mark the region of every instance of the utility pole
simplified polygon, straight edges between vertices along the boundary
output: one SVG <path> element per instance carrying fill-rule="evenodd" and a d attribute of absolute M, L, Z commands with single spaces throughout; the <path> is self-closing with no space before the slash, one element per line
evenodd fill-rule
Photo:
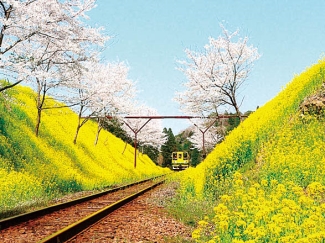
<path fill-rule="evenodd" d="M 204 130 L 200 129 L 195 123 L 194 125 L 198 127 L 203 136 L 202 142 L 203 144 L 203 149 L 204 155 L 206 154 L 205 147 L 205 140 L 204 136 L 205 134 L 218 119 L 222 118 L 226 118 L 237 117 L 237 115 L 219 115 L 217 116 L 210 117 L 196 116 L 127 116 L 123 117 L 124 121 L 124 122 L 130 129 L 134 134 L 134 163 L 134 168 L 136 168 L 137 160 L 136 162 L 137 155 L 137 151 L 136 153 L 137 147 L 137 136 L 140 131 L 153 119 L 189 119 L 189 120 L 194 118 L 207 119 L 214 119 L 212 123 Z M 147 121 L 138 129 L 134 128 L 124 120 L 127 119 L 147 119 Z M 106 118 L 111 119 L 115 118 L 112 116 L 106 116 Z M 244 117 L 248 117 L 246 116 L 241 116 Z"/>

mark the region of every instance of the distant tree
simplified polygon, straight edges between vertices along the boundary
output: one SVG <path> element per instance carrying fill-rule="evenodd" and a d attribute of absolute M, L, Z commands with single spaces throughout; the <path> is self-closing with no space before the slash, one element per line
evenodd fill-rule
<path fill-rule="evenodd" d="M 190 148 L 192 147 L 192 143 L 187 139 L 193 135 L 193 130 L 191 129 L 187 129 L 180 132 L 180 133 L 175 136 L 175 138 L 177 145 L 177 150 L 180 151 L 185 151 L 190 152 Z"/>
<path fill-rule="evenodd" d="M 191 161 L 191 166 L 196 167 L 201 161 L 201 157 L 200 152 L 197 148 L 193 148 L 190 153 Z"/>
<path fill-rule="evenodd" d="M 122 126 L 123 126 L 122 121 L 116 118 L 114 118 L 109 120 L 105 119 L 107 120 L 103 120 L 103 125 L 102 123 L 103 128 L 122 140 L 127 143 L 133 146 L 133 140 L 131 136 L 124 130 Z"/>
<path fill-rule="evenodd" d="M 144 145 L 142 146 L 141 147 L 142 151 L 145 155 L 146 153 L 150 159 L 154 162 L 156 163 L 154 164 L 158 164 L 159 150 L 158 148 L 150 145 Z"/>
<path fill-rule="evenodd" d="M 207 115 L 213 112 L 217 114 L 220 106 L 228 105 L 233 107 L 239 118 L 241 114 L 239 109 L 240 105 L 237 99 L 238 90 L 246 80 L 254 62 L 260 57 L 256 48 L 252 46 L 248 46 L 248 38 L 237 38 L 237 42 L 233 40 L 238 36 L 238 30 L 230 34 L 222 25 L 223 35 L 215 39 L 210 36 L 209 42 L 204 48 L 204 52 L 197 52 L 186 49 L 187 60 L 179 62 L 181 66 L 178 69 L 184 73 L 189 81 L 185 84 L 186 90 L 176 94 L 176 99 L 180 104 L 182 110 L 187 113 L 202 115 Z"/>
<path fill-rule="evenodd" d="M 254 112 L 254 111 L 249 110 L 245 112 L 244 115 L 247 116 L 248 116 Z M 257 108 L 258 110 L 258 107 Z"/>
<path fill-rule="evenodd" d="M 190 157 L 190 164 L 193 168 L 194 167 L 200 163 L 202 159 L 201 157 L 201 153 L 198 148 L 197 149 L 191 141 L 191 137 L 194 136 L 194 132 L 196 129 L 193 125 L 185 130 L 176 135 L 175 137 L 177 145 L 179 151 L 184 151 L 189 153 Z M 202 141 L 201 139 L 201 143 L 202 145 Z"/>
<path fill-rule="evenodd" d="M 161 150 L 161 152 L 163 157 L 163 161 L 162 166 L 165 167 L 169 167 L 171 166 L 172 158 L 172 152 L 177 151 L 177 145 L 176 140 L 171 128 L 168 129 L 164 127 L 163 132 L 165 134 L 166 142 L 162 145 Z"/>
<path fill-rule="evenodd" d="M 229 117 L 226 121 L 225 124 L 226 122 L 225 128 L 226 126 L 226 133 L 229 133 L 230 132 L 239 125 L 241 121 L 239 117 L 237 116 L 238 117 L 234 116 L 237 114 L 225 112 L 224 114 L 227 115 L 233 115 L 233 117 Z M 253 112 L 251 111 L 246 111 L 244 114 L 245 117 L 250 115 Z"/>
<path fill-rule="evenodd" d="M 240 121 L 239 117 L 230 117 L 229 119 L 228 117 L 227 133 L 228 133 L 238 126 L 240 123 Z M 231 115 L 232 115 L 232 113 L 228 114 Z"/>

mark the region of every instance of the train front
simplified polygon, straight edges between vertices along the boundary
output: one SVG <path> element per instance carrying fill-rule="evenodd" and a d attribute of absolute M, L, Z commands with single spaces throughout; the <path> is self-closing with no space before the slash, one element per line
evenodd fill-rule
<path fill-rule="evenodd" d="M 183 152 L 177 151 L 179 152 L 172 152 L 172 169 L 175 170 L 183 170 L 189 167 L 189 156 L 187 152 Z"/>

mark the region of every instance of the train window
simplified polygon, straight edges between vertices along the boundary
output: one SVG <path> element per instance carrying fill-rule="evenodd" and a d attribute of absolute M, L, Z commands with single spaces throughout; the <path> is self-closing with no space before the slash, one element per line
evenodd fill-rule
<path fill-rule="evenodd" d="M 187 159 L 188 155 L 189 154 L 185 153 L 184 153 L 183 157 L 184 155 L 184 160 L 187 160 L 188 158 Z"/>
<path fill-rule="evenodd" d="M 182 153 L 179 153 L 178 158 L 181 159 L 182 157 Z"/>
<path fill-rule="evenodd" d="M 172 153 L 173 157 L 173 160 L 176 160 L 177 158 L 177 153 Z"/>

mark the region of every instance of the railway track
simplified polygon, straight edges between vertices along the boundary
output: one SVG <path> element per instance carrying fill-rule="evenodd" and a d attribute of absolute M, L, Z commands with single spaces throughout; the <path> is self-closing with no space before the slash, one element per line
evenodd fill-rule
<path fill-rule="evenodd" d="M 164 179 L 160 178 L 156 180 L 147 180 L 128 185 L 121 188 L 117 188 L 90 196 L 81 198 L 73 201 L 56 205 L 33 212 L 20 215 L 6 219 L 0 221 L 0 242 L 63 242 L 68 240 L 123 205 L 131 201 L 146 192 L 163 183 Z"/>

